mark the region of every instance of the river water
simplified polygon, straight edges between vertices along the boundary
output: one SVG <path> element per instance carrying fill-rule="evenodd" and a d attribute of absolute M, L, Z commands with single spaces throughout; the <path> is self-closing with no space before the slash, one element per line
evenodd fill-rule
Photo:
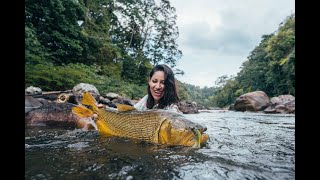
<path fill-rule="evenodd" d="M 100 137 L 96 131 L 86 131 L 77 129 L 58 129 L 43 127 L 26 128 L 25 133 L 25 179 L 122 179 L 126 180 L 137 179 L 209 179 L 219 180 L 232 179 L 280 179 L 295 179 L 295 116 L 287 114 L 269 114 L 245 112 L 210 110 L 195 114 L 185 114 L 185 116 L 192 121 L 205 125 L 210 138 L 206 145 L 198 150 L 187 147 L 165 147 L 144 143 L 134 142 L 128 139 Z"/>

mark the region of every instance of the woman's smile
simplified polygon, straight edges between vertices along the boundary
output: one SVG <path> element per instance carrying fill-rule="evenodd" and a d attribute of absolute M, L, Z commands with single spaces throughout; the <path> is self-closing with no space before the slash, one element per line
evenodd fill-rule
<path fill-rule="evenodd" d="M 153 97 L 155 101 L 155 103 L 156 105 L 163 96 L 164 94 L 165 83 L 164 85 L 165 77 L 165 76 L 163 71 L 156 71 L 153 76 L 149 79 L 149 83 L 151 94 Z"/>

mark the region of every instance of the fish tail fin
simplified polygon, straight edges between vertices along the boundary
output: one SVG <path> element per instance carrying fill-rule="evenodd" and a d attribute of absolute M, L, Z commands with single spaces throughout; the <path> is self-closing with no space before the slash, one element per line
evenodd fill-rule
<path fill-rule="evenodd" d="M 89 109 L 84 106 L 80 105 L 73 107 L 72 110 L 73 113 L 82 118 L 89 117 L 91 117 L 94 113 L 93 111 Z"/>
<path fill-rule="evenodd" d="M 84 92 L 83 95 L 82 104 L 85 105 L 90 106 L 94 112 L 98 112 L 99 110 L 98 105 L 97 107 L 97 103 L 95 99 L 91 94 L 90 92 Z"/>

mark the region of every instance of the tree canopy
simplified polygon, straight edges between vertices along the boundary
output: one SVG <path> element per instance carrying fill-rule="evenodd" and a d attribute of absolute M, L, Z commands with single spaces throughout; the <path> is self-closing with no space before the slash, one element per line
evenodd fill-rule
<path fill-rule="evenodd" d="M 182 52 L 178 48 L 176 41 L 179 34 L 176 19 L 175 8 L 171 6 L 170 2 L 166 0 L 124 0 L 100 0 L 96 1 L 80 0 L 73 0 L 69 1 L 59 0 L 50 0 L 46 1 L 32 0 L 25 1 L 25 46 L 26 86 L 35 85 L 41 86 L 45 90 L 58 88 L 67 89 L 79 83 L 79 79 L 71 79 L 79 76 L 79 74 L 86 72 L 88 76 L 86 80 L 97 85 L 101 85 L 103 90 L 109 89 L 107 85 L 103 86 L 105 80 L 110 79 L 133 84 L 139 89 L 144 89 L 147 80 L 148 74 L 153 65 L 161 63 L 165 63 L 173 67 L 182 56 Z M 97 77 L 90 76 L 91 72 L 97 76 L 101 76 L 100 80 L 93 80 Z M 78 67 L 82 72 L 77 72 L 73 67 Z M 88 70 L 83 71 L 87 66 Z"/>

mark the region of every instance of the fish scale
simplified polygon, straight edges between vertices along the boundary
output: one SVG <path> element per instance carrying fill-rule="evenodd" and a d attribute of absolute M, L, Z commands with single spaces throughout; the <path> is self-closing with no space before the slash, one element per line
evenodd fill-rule
<path fill-rule="evenodd" d="M 109 110 L 111 111 L 103 111 L 103 118 L 98 118 L 101 120 L 109 127 L 111 135 L 114 135 L 124 137 L 131 137 L 137 139 L 155 143 L 158 143 L 158 131 L 161 124 L 165 119 L 160 116 L 156 113 L 151 111 L 147 113 L 140 113 L 139 111 L 125 112 L 120 112 Z"/>

